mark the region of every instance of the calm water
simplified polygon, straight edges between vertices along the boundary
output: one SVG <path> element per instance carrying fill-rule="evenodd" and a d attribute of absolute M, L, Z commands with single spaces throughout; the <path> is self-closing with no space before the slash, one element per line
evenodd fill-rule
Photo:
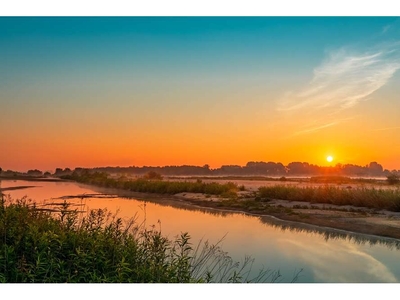
<path fill-rule="evenodd" d="M 303 269 L 297 282 L 400 282 L 400 240 L 386 239 L 365 235 L 349 234 L 343 231 L 325 230 L 316 227 L 281 221 L 268 217 L 249 216 L 239 213 L 220 212 L 215 210 L 197 208 L 178 202 L 166 199 L 148 199 L 144 200 L 118 197 L 110 199 L 90 198 L 82 200 L 87 209 L 106 208 L 113 212 L 119 210 L 119 216 L 127 219 L 136 216 L 139 223 L 146 219 L 146 225 L 161 228 L 163 234 L 171 238 L 182 232 L 189 232 L 195 245 L 202 239 L 215 243 L 225 236 L 221 246 L 235 261 L 243 261 L 247 254 L 256 260 L 253 269 L 253 274 L 257 274 L 261 267 L 279 271 L 283 276 L 282 282 L 290 282 L 297 271 Z M 53 198 L 69 195 L 88 194 L 103 192 L 113 193 L 113 191 L 67 182 L 38 182 L 16 181 L 1 181 L 1 188 L 16 186 L 36 186 L 32 188 L 4 192 L 15 199 L 26 196 L 37 201 L 49 201 Z"/>

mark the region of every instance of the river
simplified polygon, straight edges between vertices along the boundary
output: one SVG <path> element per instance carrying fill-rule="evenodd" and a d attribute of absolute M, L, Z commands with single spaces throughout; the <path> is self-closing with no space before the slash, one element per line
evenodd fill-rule
<path fill-rule="evenodd" d="M 77 202 L 82 203 L 85 211 L 90 209 L 105 208 L 112 212 L 118 211 L 118 216 L 125 219 L 136 217 L 138 223 L 145 222 L 147 227 L 153 226 L 162 231 L 163 235 L 173 238 L 182 232 L 188 232 L 195 247 L 200 240 L 207 240 L 211 243 L 218 243 L 222 238 L 221 247 L 236 261 L 243 261 L 246 255 L 255 259 L 251 274 L 257 274 L 261 268 L 279 271 L 282 276 L 279 282 L 290 282 L 297 273 L 302 269 L 296 281 L 302 283 L 325 282 L 346 283 L 362 282 L 366 283 L 381 282 L 400 282 L 400 240 L 382 238 L 373 236 L 356 234 L 296 223 L 281 221 L 268 216 L 263 217 L 215 210 L 197 207 L 166 198 L 154 197 L 150 196 L 141 199 L 119 197 L 111 198 L 86 198 Z M 4 191 L 14 200 L 25 196 L 40 203 L 54 201 L 50 199 L 68 195 L 91 194 L 100 192 L 113 194 L 113 191 L 71 182 L 42 182 L 15 180 L 3 180 L 0 188 L 19 186 L 35 186 L 30 188 Z"/>

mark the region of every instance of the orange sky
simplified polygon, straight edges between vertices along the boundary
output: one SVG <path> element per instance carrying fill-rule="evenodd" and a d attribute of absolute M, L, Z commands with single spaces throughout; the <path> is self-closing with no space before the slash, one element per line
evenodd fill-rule
<path fill-rule="evenodd" d="M 313 164 L 328 165 L 326 157 L 332 154 L 335 163 L 365 165 L 375 160 L 388 169 L 400 169 L 400 152 L 399 83 L 400 54 L 399 29 L 395 18 L 265 18 L 209 19 L 205 18 L 121 19 L 25 19 L 0 18 L 0 64 L 8 70 L 0 80 L 0 137 L 1 143 L 0 168 L 21 171 L 37 168 L 43 171 L 69 167 L 168 165 L 209 165 L 214 168 L 227 164 L 245 165 L 249 161 L 272 161 L 287 164 L 293 161 L 305 161 Z"/>

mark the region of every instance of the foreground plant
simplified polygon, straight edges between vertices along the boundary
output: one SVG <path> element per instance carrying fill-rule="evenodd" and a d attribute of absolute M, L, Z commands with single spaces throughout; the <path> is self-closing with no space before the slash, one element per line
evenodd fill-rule
<path fill-rule="evenodd" d="M 74 282 L 78 283 L 103 282 L 133 282 L 138 283 L 163 282 L 187 283 L 192 282 L 275 282 L 281 279 L 279 272 L 263 271 L 253 278 L 249 276 L 253 261 L 249 257 L 241 264 L 234 262 L 218 245 L 211 245 L 207 242 L 201 243 L 194 249 L 187 233 L 183 233 L 174 240 L 170 240 L 163 236 L 160 231 L 153 228 L 147 229 L 136 223 L 134 218 L 125 224 L 121 219 L 104 209 L 94 210 L 85 215 L 75 210 L 71 210 L 65 201 L 59 210 L 43 209 L 25 198 L 14 201 L 1 198 L 0 209 L 0 281 L 24 283 L 30 282 L 43 283 Z"/>

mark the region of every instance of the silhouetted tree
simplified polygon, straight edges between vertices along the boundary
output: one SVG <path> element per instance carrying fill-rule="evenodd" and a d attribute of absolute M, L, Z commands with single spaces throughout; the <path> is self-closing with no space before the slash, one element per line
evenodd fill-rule
<path fill-rule="evenodd" d="M 41 176 L 43 175 L 42 171 L 35 169 L 33 170 L 28 170 L 27 175 L 32 176 Z"/>
<path fill-rule="evenodd" d="M 61 168 L 56 168 L 54 175 L 55 176 L 59 176 L 70 175 L 72 174 L 72 170 L 69 168 L 65 168 L 64 170 Z"/>
<path fill-rule="evenodd" d="M 368 167 L 370 175 L 375 176 L 382 176 L 383 172 L 383 169 L 382 165 L 381 165 L 376 162 L 371 162 Z"/>
<path fill-rule="evenodd" d="M 57 175 L 62 175 L 62 168 L 56 168 L 54 175 L 59 176 Z"/>
<path fill-rule="evenodd" d="M 211 169 L 209 165 L 197 166 L 189 165 L 173 166 L 147 166 L 139 167 L 135 166 L 123 167 L 100 167 L 88 169 L 84 168 L 76 168 L 75 172 L 80 173 L 87 170 L 91 172 L 96 172 L 119 175 L 124 174 L 128 176 L 145 176 L 150 172 L 154 172 L 164 176 L 249 176 L 253 175 L 268 176 L 276 176 L 280 177 L 289 175 L 294 176 L 298 175 L 309 176 L 327 175 L 354 176 L 387 176 L 391 172 L 384 170 L 380 164 L 373 162 L 365 166 L 361 166 L 349 164 L 332 166 L 327 167 L 310 164 L 306 162 L 292 162 L 285 166 L 281 163 L 267 162 L 258 162 L 250 161 L 245 166 L 235 165 L 224 165 L 219 168 Z M 71 175 L 72 173 L 69 168 L 62 169 L 58 167 L 54 175 L 56 176 Z M 392 173 L 400 175 L 400 171 L 394 169 Z"/>

